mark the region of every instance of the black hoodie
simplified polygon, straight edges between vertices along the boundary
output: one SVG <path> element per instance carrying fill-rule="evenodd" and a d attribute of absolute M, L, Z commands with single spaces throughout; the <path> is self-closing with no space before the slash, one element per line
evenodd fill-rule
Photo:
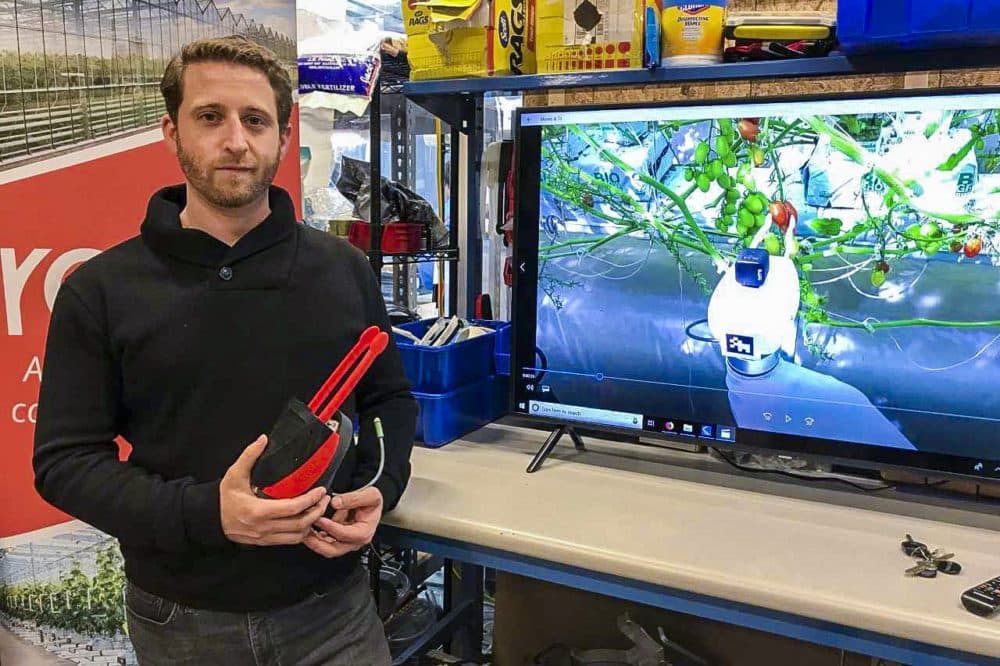
<path fill-rule="evenodd" d="M 37 491 L 54 506 L 120 539 L 127 577 L 142 589 L 191 607 L 239 612 L 259 611 L 288 605 L 331 586 L 355 566 L 358 554 L 327 560 L 303 546 L 251 547 L 228 542 L 220 526 L 219 481 L 246 446 L 268 430 L 292 395 L 307 402 L 369 324 L 390 329 L 377 278 L 361 252 L 342 240 L 298 224 L 288 193 L 272 186 L 269 195 L 271 214 L 232 247 L 199 230 L 181 228 L 179 216 L 185 204 L 185 186 L 164 188 L 151 198 L 140 234 L 81 265 L 63 284 L 55 301 L 47 341 L 33 457 Z M 385 432 L 386 460 L 379 487 L 388 510 L 395 506 L 409 478 L 409 459 L 415 427 L 416 406 L 395 345 L 391 343 L 342 407 L 348 416 L 360 416 L 361 436 L 344 461 L 331 490 L 342 492 L 360 487 L 376 473 L 379 453 L 370 420 L 380 415 Z M 119 462 L 115 439 L 120 436 L 134 447 L 127 462 Z"/>

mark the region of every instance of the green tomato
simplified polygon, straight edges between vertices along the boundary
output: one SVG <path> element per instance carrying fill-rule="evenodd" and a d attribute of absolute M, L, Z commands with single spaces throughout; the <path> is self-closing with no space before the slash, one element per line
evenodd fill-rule
<path fill-rule="evenodd" d="M 929 256 L 932 256 L 938 253 L 943 247 L 943 243 L 935 241 L 924 244 L 922 248 L 925 253 Z"/>
<path fill-rule="evenodd" d="M 737 211 L 737 206 L 733 203 L 727 203 L 724 208 L 725 214 L 730 215 L 735 215 Z"/>
<path fill-rule="evenodd" d="M 764 224 L 766 220 L 766 213 L 759 213 L 755 215 L 755 227 L 758 228 Z"/>
<path fill-rule="evenodd" d="M 781 252 L 781 245 L 780 241 L 776 235 L 770 232 L 764 239 L 764 247 L 771 256 L 778 256 Z"/>
<path fill-rule="evenodd" d="M 697 176 L 697 185 L 700 190 L 704 193 L 708 192 L 710 188 L 711 184 L 711 179 L 708 174 L 702 173 Z"/>
<path fill-rule="evenodd" d="M 732 185 L 732 180 L 728 174 L 724 173 L 718 177 L 717 181 L 721 187 L 728 190 Z"/>
<path fill-rule="evenodd" d="M 754 226 L 755 218 L 750 211 L 745 208 L 741 208 L 738 212 L 737 218 L 739 227 L 748 229 Z"/>
<path fill-rule="evenodd" d="M 707 171 L 713 179 L 717 179 L 725 173 L 725 169 L 720 159 L 714 159 L 709 165 Z"/>
<path fill-rule="evenodd" d="M 686 181 L 690 182 L 694 181 L 696 175 L 694 169 L 690 168 L 686 168 L 684 172 L 684 177 Z"/>
<path fill-rule="evenodd" d="M 746 189 L 750 190 L 754 190 L 756 187 L 755 181 L 753 177 L 749 175 L 742 177 L 741 182 Z"/>
<path fill-rule="evenodd" d="M 715 145 L 716 151 L 719 157 L 722 158 L 731 153 L 730 145 L 725 136 L 718 136 L 715 141 Z"/>
<path fill-rule="evenodd" d="M 934 222 L 925 222 L 920 228 L 919 233 L 923 238 L 932 239 L 940 238 L 942 235 L 942 231 L 939 225 Z"/>
<path fill-rule="evenodd" d="M 744 202 L 744 208 L 754 215 L 760 214 L 765 208 L 765 203 L 754 194 L 747 197 Z"/>
<path fill-rule="evenodd" d="M 725 216 L 721 216 L 716 219 L 715 224 L 716 229 L 721 232 L 728 232 L 730 228 L 732 219 Z"/>
<path fill-rule="evenodd" d="M 736 166 L 738 159 L 735 153 L 731 151 L 725 154 L 722 158 L 723 163 L 726 167 L 731 168 Z"/>
<path fill-rule="evenodd" d="M 872 285 L 877 288 L 881 287 L 886 281 L 886 274 L 880 270 L 876 269 L 871 272 L 870 280 Z"/>
<path fill-rule="evenodd" d="M 729 188 L 726 193 L 726 200 L 730 203 L 734 203 L 740 199 L 740 195 L 739 191 L 734 188 Z"/>
<path fill-rule="evenodd" d="M 700 142 L 696 148 L 694 157 L 696 162 L 699 164 L 705 164 L 708 158 L 709 154 L 709 147 L 707 143 L 703 141 L 704 142 Z"/>

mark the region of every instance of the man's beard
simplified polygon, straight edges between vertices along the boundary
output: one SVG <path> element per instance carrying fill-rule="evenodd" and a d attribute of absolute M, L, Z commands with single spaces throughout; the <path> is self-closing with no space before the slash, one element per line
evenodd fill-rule
<path fill-rule="evenodd" d="M 277 153 L 272 160 L 260 163 L 251 171 L 241 174 L 231 173 L 207 167 L 184 149 L 178 136 L 177 145 L 177 155 L 182 170 L 189 184 L 205 199 L 211 204 L 220 208 L 240 208 L 253 203 L 266 195 L 278 169 L 280 159 Z M 218 165 L 230 166 L 229 162 Z M 230 164 L 234 167 L 243 165 Z"/>

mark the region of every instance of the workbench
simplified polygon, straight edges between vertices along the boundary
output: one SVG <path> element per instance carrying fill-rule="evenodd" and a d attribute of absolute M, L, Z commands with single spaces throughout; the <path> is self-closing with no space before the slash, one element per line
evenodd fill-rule
<path fill-rule="evenodd" d="M 896 491 L 866 494 L 822 484 L 786 483 L 730 474 L 719 461 L 632 444 L 588 439 L 585 453 L 563 443 L 536 474 L 524 471 L 547 432 L 506 425 L 490 425 L 440 449 L 414 448 L 410 483 L 398 507 L 384 518 L 378 540 L 395 546 L 413 548 L 478 567 L 488 567 L 907 664 L 1000 664 L 1000 618 L 982 619 L 963 610 L 960 592 L 1000 573 L 1000 516 L 994 505 L 978 506 L 923 498 Z M 910 562 L 898 545 L 908 533 L 931 546 L 946 548 L 965 567 L 960 575 L 926 579 L 903 577 Z"/>

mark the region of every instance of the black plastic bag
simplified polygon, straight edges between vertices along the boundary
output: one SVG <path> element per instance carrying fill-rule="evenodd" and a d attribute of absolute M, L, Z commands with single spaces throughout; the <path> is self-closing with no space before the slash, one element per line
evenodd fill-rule
<path fill-rule="evenodd" d="M 382 177 L 381 182 L 381 224 L 390 224 L 395 222 L 418 223 L 429 229 L 429 236 L 434 250 L 448 246 L 448 230 L 425 199 L 402 184 Z M 336 185 L 339 192 L 354 204 L 354 214 L 357 219 L 371 220 L 370 163 L 343 156 L 340 176 Z"/>

